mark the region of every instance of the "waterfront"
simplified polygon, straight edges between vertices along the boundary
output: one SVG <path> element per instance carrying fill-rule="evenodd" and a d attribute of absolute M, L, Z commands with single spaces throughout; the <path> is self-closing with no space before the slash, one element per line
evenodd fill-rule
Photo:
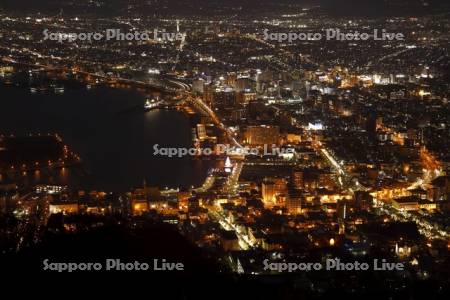
<path fill-rule="evenodd" d="M 65 174 L 67 180 L 81 188 L 122 192 L 141 185 L 145 179 L 148 185 L 164 188 L 187 187 L 201 185 L 209 168 L 210 161 L 191 160 L 187 158 L 166 158 L 153 156 L 153 145 L 157 144 L 169 147 L 191 147 L 191 126 L 189 118 L 182 112 L 174 110 L 154 110 L 146 112 L 142 109 L 145 99 L 141 94 L 128 90 L 120 90 L 103 87 L 97 87 L 91 90 L 80 89 L 68 90 L 63 95 L 47 94 L 32 94 L 28 91 L 8 86 L 0 86 L 2 108 L 0 112 L 0 134 L 21 136 L 31 134 L 58 134 L 70 148 L 83 159 L 83 171 L 78 170 L 69 175 Z"/>

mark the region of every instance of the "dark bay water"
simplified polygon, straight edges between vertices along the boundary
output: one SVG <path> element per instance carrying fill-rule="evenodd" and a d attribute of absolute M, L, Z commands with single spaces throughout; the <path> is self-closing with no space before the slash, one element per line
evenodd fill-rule
<path fill-rule="evenodd" d="M 144 178 L 149 186 L 172 187 L 185 187 L 201 185 L 209 168 L 208 162 L 183 158 L 168 158 L 153 156 L 153 145 L 158 144 L 162 147 L 191 147 L 191 127 L 189 119 L 186 114 L 175 110 L 156 110 L 145 113 L 142 109 L 145 99 L 137 92 L 98 87 L 88 91 L 84 89 L 66 90 L 64 95 L 44 94 L 32 94 L 27 90 L 6 86 L 0 86 L 0 134 L 26 135 L 30 133 L 58 133 L 67 145 L 83 159 L 86 174 L 72 183 L 84 188 L 123 192 L 142 185 Z"/>

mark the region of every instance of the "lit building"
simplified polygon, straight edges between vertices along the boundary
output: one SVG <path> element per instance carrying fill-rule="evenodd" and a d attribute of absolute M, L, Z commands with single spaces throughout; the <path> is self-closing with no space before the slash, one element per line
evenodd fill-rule
<path fill-rule="evenodd" d="M 210 84 L 206 85 L 204 85 L 203 90 L 203 100 L 208 106 L 212 107 L 212 105 L 214 98 L 214 86 Z"/>
<path fill-rule="evenodd" d="M 194 92 L 202 94 L 204 92 L 205 82 L 201 77 L 200 79 L 194 80 L 192 86 L 193 93 Z"/>
<path fill-rule="evenodd" d="M 275 191 L 276 191 L 275 187 L 275 183 L 271 181 L 264 181 L 262 184 L 262 195 L 263 201 L 265 205 L 270 205 L 275 203 L 275 198 L 276 194 Z"/>
<path fill-rule="evenodd" d="M 241 92 L 237 93 L 237 102 L 244 105 L 248 104 L 251 100 L 252 101 L 256 100 L 256 93 L 252 92 Z"/>
<path fill-rule="evenodd" d="M 288 133 L 286 136 L 286 142 L 289 143 L 300 143 L 301 141 L 301 136 L 300 134 Z"/>
<path fill-rule="evenodd" d="M 236 93 L 232 90 L 226 91 L 213 92 L 212 106 L 215 110 L 215 108 L 222 109 L 233 108 L 237 103 Z"/>
<path fill-rule="evenodd" d="M 50 214 L 55 214 L 59 213 L 68 214 L 74 214 L 78 213 L 79 209 L 79 207 L 78 203 L 51 203 L 49 206 L 49 210 Z"/>
<path fill-rule="evenodd" d="M 145 200 L 141 200 L 133 199 L 131 202 L 131 207 L 133 216 L 134 215 L 140 215 L 145 212 L 148 212 L 149 210 L 149 203 Z"/>
<path fill-rule="evenodd" d="M 236 86 L 237 76 L 237 74 L 233 72 L 232 72 L 228 74 L 227 73 L 226 79 L 225 81 L 226 85 L 231 86 Z"/>
<path fill-rule="evenodd" d="M 270 177 L 272 178 L 267 178 L 263 181 L 262 186 L 262 196 L 264 204 L 269 206 L 278 204 L 282 203 L 284 198 L 280 198 L 279 196 L 287 193 L 287 182 L 284 178 Z"/>
<path fill-rule="evenodd" d="M 396 255 L 397 255 L 402 258 L 404 257 L 408 257 L 411 255 L 412 249 L 411 247 L 406 244 L 408 243 L 403 242 L 400 246 L 399 243 L 396 243 L 395 246 L 395 251 Z"/>
<path fill-rule="evenodd" d="M 262 125 L 260 126 L 247 126 L 245 134 L 246 142 L 251 145 L 270 145 L 279 143 L 280 135 L 280 130 L 278 126 L 272 126 Z"/>
<path fill-rule="evenodd" d="M 423 209 L 431 211 L 433 211 L 437 209 L 437 204 L 438 203 L 427 200 L 419 200 L 419 209 Z"/>
<path fill-rule="evenodd" d="M 67 190 L 67 188 L 66 186 L 48 185 L 40 185 L 36 186 L 36 193 L 40 193 L 55 194 L 59 194 Z"/>
<path fill-rule="evenodd" d="M 301 214 L 302 210 L 302 195 L 299 190 L 294 188 L 290 188 L 286 199 L 286 208 L 289 214 Z"/>
<path fill-rule="evenodd" d="M 150 202 L 157 202 L 161 200 L 161 194 L 158 188 L 154 187 L 147 187 L 144 182 L 144 187 L 135 190 L 131 195 L 131 210 L 134 215 L 139 215 L 150 210 Z"/>
<path fill-rule="evenodd" d="M 292 176 L 292 180 L 294 184 L 294 186 L 298 189 L 299 189 L 303 188 L 304 182 L 304 173 L 302 169 L 297 169 L 297 168 L 293 170 Z"/>
<path fill-rule="evenodd" d="M 207 137 L 206 128 L 204 124 L 197 124 L 197 135 L 199 140 L 205 140 Z"/>
<path fill-rule="evenodd" d="M 393 207 L 399 210 L 403 210 L 407 211 L 418 210 L 419 208 L 419 199 L 415 197 L 411 196 L 407 197 L 395 198 L 392 201 L 392 203 Z"/>
<path fill-rule="evenodd" d="M 244 118 L 246 117 L 246 109 L 242 108 L 242 107 L 240 108 L 236 107 L 238 108 L 234 108 L 231 113 L 231 119 L 235 121 L 239 121 Z"/>

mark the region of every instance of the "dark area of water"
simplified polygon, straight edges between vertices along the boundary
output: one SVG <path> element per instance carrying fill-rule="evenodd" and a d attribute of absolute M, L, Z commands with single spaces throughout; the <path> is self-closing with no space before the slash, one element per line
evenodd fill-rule
<path fill-rule="evenodd" d="M 171 188 L 196 186 L 201 184 L 205 177 L 211 161 L 192 160 L 188 158 L 168 158 L 154 155 L 154 145 L 158 143 L 162 147 L 191 147 L 191 123 L 188 116 L 182 112 L 174 110 L 156 110 L 145 112 L 142 108 L 145 98 L 137 92 L 98 87 L 91 90 L 81 89 L 66 90 L 64 95 L 31 93 L 27 90 L 8 86 L 0 86 L 0 134 L 22 136 L 30 134 L 58 134 L 73 152 L 77 153 L 83 160 L 83 170 L 65 174 L 70 184 L 83 188 L 122 192 L 141 185 L 145 179 L 148 185 Z"/>

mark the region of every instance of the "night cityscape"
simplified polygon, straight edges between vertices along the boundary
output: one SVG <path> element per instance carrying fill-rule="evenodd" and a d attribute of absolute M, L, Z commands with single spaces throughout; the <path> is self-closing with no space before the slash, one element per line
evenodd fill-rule
<path fill-rule="evenodd" d="M 333 297 L 380 299 L 449 299 L 450 274 L 450 2 L 437 0 L 304 0 L 222 0 L 112 0 L 48 0 L 42 1 L 0 0 L 0 272 L 4 275 L 15 273 L 56 278 L 75 285 L 73 274 L 85 278 L 98 276 L 133 276 L 134 286 L 171 284 L 164 292 L 168 299 L 238 298 L 255 299 L 323 299 Z"/>

